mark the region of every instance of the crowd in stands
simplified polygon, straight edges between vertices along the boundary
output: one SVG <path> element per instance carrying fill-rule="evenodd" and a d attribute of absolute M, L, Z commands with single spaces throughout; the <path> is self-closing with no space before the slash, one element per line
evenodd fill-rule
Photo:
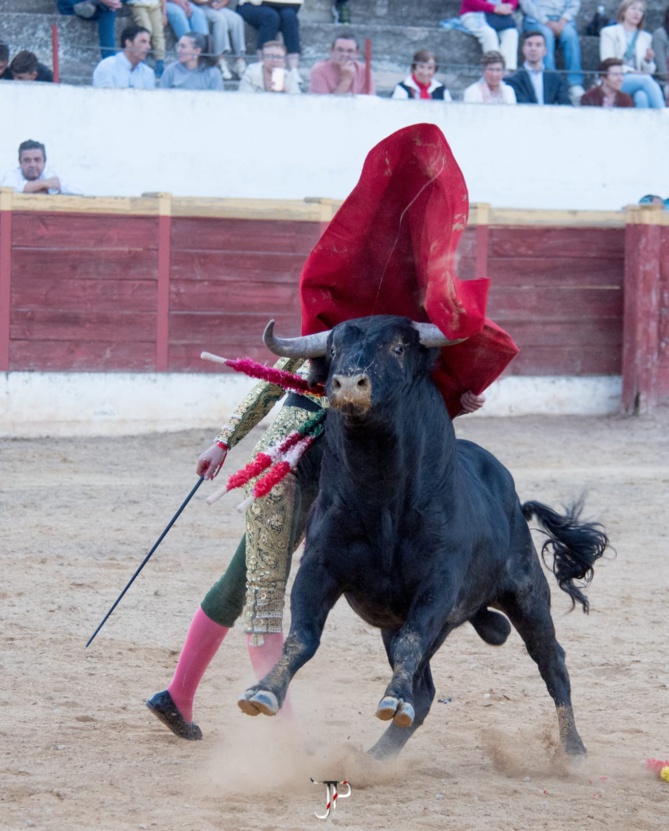
<path fill-rule="evenodd" d="M 361 60 L 360 45 L 348 25 L 333 38 L 328 58 L 312 66 L 307 84 L 298 69 L 301 52 L 299 16 L 302 0 L 227 0 L 55 0 L 59 12 L 97 22 L 102 58 L 92 74 L 95 87 L 224 90 L 223 80 L 239 79 L 239 91 L 329 94 L 375 94 L 374 75 Z M 549 104 L 663 109 L 669 101 L 669 6 L 661 26 L 652 34 L 645 29 L 646 0 L 621 0 L 615 20 L 596 20 L 600 43 L 600 62 L 595 84 L 586 93 L 581 62 L 581 44 L 575 24 L 581 0 L 462 0 L 459 16 L 440 21 L 441 28 L 464 31 L 481 43 L 481 78 L 464 90 L 464 102 L 483 104 Z M 439 68 L 436 53 L 421 48 L 414 54 L 409 73 L 392 91 L 393 99 L 430 99 L 453 102 L 450 92 L 435 76 Z M 31 51 L 19 51 L 10 62 L 8 45 L 0 42 L 0 80 L 53 81 L 52 73 Z M 114 18 L 124 4 L 133 20 L 121 33 L 119 52 L 114 45 Z M 246 63 L 245 22 L 257 30 L 257 61 Z M 334 22 L 350 24 L 352 0 L 338 0 L 333 7 Z M 177 38 L 176 61 L 166 64 L 165 25 L 171 26 Z M 555 49 L 561 50 L 566 72 L 556 72 Z M 520 29 L 523 33 L 518 67 Z"/>

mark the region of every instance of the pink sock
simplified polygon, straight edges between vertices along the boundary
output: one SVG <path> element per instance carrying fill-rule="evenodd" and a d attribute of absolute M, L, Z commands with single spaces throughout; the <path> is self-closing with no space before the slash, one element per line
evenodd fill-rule
<path fill-rule="evenodd" d="M 200 606 L 191 623 L 172 681 L 167 688 L 175 704 L 186 721 L 193 722 L 193 702 L 199 684 L 206 670 L 228 632 L 228 628 L 215 622 L 205 614 Z"/>
<path fill-rule="evenodd" d="M 258 680 L 261 680 L 278 661 L 281 657 L 284 640 L 283 633 L 268 633 L 264 635 L 264 644 L 261 646 L 255 646 L 251 645 L 251 635 L 247 635 L 247 641 L 251 662 L 255 673 Z M 288 695 L 279 714 L 291 720 L 294 716 L 291 702 Z"/>

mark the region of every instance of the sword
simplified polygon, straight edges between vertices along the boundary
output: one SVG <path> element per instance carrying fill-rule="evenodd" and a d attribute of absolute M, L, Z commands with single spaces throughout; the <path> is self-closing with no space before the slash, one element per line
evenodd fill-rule
<path fill-rule="evenodd" d="M 85 645 L 85 649 L 89 646 L 117 606 L 134 581 L 158 547 L 180 515 L 204 480 L 204 476 L 201 476 L 175 514 L 133 575 Z"/>

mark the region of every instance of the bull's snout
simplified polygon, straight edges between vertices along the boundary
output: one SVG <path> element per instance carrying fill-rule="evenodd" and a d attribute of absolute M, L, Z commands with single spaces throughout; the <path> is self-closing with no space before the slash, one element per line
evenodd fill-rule
<path fill-rule="evenodd" d="M 371 407 L 371 380 L 366 373 L 361 372 L 349 375 L 337 374 L 332 377 L 330 396 L 330 402 L 332 406 L 342 408 L 352 408 L 358 411 L 365 411 Z"/>

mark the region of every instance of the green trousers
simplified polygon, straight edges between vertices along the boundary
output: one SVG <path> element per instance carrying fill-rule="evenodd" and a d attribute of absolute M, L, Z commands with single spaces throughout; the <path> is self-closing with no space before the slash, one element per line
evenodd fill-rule
<path fill-rule="evenodd" d="M 262 633 L 281 632 L 286 583 L 289 575 L 293 551 L 301 543 L 309 510 L 318 492 L 318 480 L 322 449 L 320 438 L 307 451 L 301 459 L 295 474 L 290 474 L 265 497 L 255 501 L 246 513 L 247 531 L 240 543 L 226 571 L 207 593 L 201 604 L 204 613 L 220 625 L 231 627 L 244 612 L 246 631 L 262 640 Z M 287 425 L 276 424 L 284 432 L 295 420 L 286 412 Z M 297 410 L 299 408 L 284 407 L 284 411 Z M 296 414 L 303 419 L 303 411 Z"/>

